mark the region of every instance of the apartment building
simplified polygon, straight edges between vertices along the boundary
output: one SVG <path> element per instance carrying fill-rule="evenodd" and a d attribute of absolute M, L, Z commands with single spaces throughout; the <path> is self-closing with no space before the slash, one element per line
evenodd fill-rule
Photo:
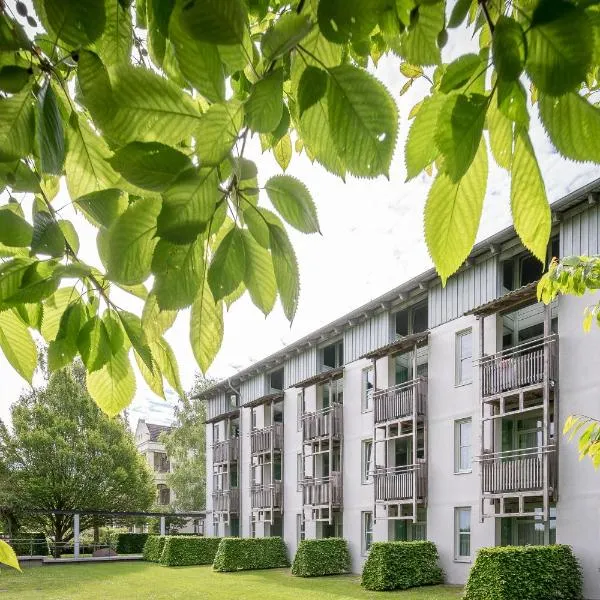
<path fill-rule="evenodd" d="M 463 267 L 443 287 L 432 269 L 203 392 L 207 402 L 207 532 L 212 521 L 214 535 L 253 536 L 282 535 L 292 556 L 300 539 L 341 536 L 349 541 L 354 571 L 360 572 L 372 541 L 429 539 L 436 543 L 448 582 L 465 583 L 477 549 L 483 546 L 564 543 L 572 545 L 584 569 L 586 598 L 600 598 L 600 556 L 596 550 L 600 527 L 600 476 L 588 461 L 579 462 L 576 444 L 569 444 L 560 433 L 568 414 L 600 415 L 600 331 L 582 332 L 583 309 L 594 297 L 561 297 L 549 307 L 536 302 L 536 285 L 543 267 L 527 252 L 511 227 L 476 245 Z M 600 254 L 600 179 L 553 203 L 553 232 L 547 255 Z"/>

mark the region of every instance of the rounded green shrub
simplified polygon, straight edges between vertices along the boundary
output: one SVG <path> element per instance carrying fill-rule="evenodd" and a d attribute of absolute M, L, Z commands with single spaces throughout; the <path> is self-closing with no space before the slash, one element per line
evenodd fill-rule
<path fill-rule="evenodd" d="M 438 564 L 438 555 L 436 546 L 432 542 L 424 541 L 417 541 L 413 542 L 379 542 L 373 543 L 369 551 L 369 555 L 363 569 L 361 584 L 368 590 L 380 591 L 400 589 L 406 589 L 414 587 L 439 584 L 443 582 L 443 573 Z"/>
<path fill-rule="evenodd" d="M 243 570 L 278 568 L 289 566 L 285 545 L 281 537 L 270 537 L 268 538 L 223 538 L 220 543 L 214 561 L 214 570 L 224 572 Z"/>
<path fill-rule="evenodd" d="M 221 538 L 214 537 L 186 536 L 169 536 L 166 540 L 161 556 L 160 563 L 166 566 L 175 566 L 206 565 L 213 564 L 215 557 Z"/>
<path fill-rule="evenodd" d="M 149 535 L 144 546 L 143 553 L 144 560 L 158 563 L 160 561 L 167 536 L 155 535 Z"/>
<path fill-rule="evenodd" d="M 347 541 L 341 538 L 328 538 L 326 539 L 318 539 L 302 540 L 299 545 L 292 566 L 292 575 L 306 577 L 340 574 L 348 573 L 351 568 L 351 561 Z"/>
<path fill-rule="evenodd" d="M 565 545 L 552 545 L 550 546 L 527 546 L 519 547 L 513 546 L 486 548 L 480 549 L 470 573 L 465 590 L 464 600 L 580 600 L 582 596 L 582 576 L 580 567 L 570 547 Z"/>
<path fill-rule="evenodd" d="M 148 534 L 144 533 L 120 533 L 117 538 L 116 550 L 118 554 L 136 554 L 143 553 L 144 547 L 148 537 Z"/>

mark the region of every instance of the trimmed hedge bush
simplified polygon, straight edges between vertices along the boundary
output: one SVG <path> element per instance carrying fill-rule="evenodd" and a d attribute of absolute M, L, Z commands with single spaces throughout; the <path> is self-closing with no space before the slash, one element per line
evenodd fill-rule
<path fill-rule="evenodd" d="M 136 554 L 143 553 L 144 547 L 149 535 L 146 533 L 120 533 L 117 538 L 116 550 L 118 554 Z"/>
<path fill-rule="evenodd" d="M 160 562 L 165 543 L 167 536 L 155 535 L 149 535 L 144 546 L 143 555 L 144 560 L 152 562 Z"/>
<path fill-rule="evenodd" d="M 351 559 L 349 554 L 347 540 L 340 538 L 328 538 L 324 539 L 309 539 L 301 541 L 297 550 L 292 567 L 292 575 L 306 577 L 330 575 L 348 573 L 351 568 Z"/>
<path fill-rule="evenodd" d="M 12 541 L 10 545 L 12 546 L 17 556 L 27 556 L 31 555 L 38 556 L 49 556 L 49 547 L 44 533 L 40 532 L 19 532 L 15 535 L 16 541 Z"/>
<path fill-rule="evenodd" d="M 570 547 L 565 545 L 553 545 L 549 546 L 529 546 L 517 547 L 513 546 L 486 548 L 479 549 L 465 589 L 464 600 L 580 600 L 582 596 L 582 576 L 580 567 Z"/>
<path fill-rule="evenodd" d="M 213 564 L 215 557 L 221 538 L 214 537 L 186 536 L 180 536 L 169 536 L 165 542 L 160 561 L 161 564 L 168 566 L 207 565 Z"/>
<path fill-rule="evenodd" d="M 380 591 L 400 589 L 429 585 L 439 584 L 443 582 L 443 573 L 438 564 L 438 555 L 436 546 L 430 541 L 416 541 L 414 542 L 376 542 L 371 545 L 368 558 L 363 568 L 361 584 L 368 590 Z"/>
<path fill-rule="evenodd" d="M 220 543 L 214 561 L 214 570 L 222 572 L 245 570 L 277 568 L 289 566 L 285 545 L 281 537 L 270 537 L 268 538 L 223 538 Z"/>

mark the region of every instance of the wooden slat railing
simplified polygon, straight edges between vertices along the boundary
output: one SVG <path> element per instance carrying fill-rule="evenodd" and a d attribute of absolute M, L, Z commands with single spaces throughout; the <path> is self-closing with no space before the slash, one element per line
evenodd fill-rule
<path fill-rule="evenodd" d="M 423 462 L 418 464 L 399 467 L 394 467 L 387 469 L 376 468 L 374 473 L 375 501 L 413 500 L 415 490 L 417 499 L 424 498 L 426 494 L 427 476 L 426 466 Z"/>
<path fill-rule="evenodd" d="M 236 437 L 213 444 L 213 462 L 218 463 L 233 462 L 239 460 L 239 438 Z"/>
<path fill-rule="evenodd" d="M 323 437 L 341 437 L 343 428 L 343 405 L 335 403 L 324 409 L 311 413 L 307 413 L 302 416 L 302 424 L 303 440 L 307 441 Z"/>
<path fill-rule="evenodd" d="M 213 503 L 213 511 L 218 512 L 239 512 L 239 488 L 232 488 L 228 490 L 220 490 L 214 491 L 212 495 Z"/>
<path fill-rule="evenodd" d="M 251 508 L 255 509 L 282 508 L 282 484 L 278 482 L 269 485 L 255 485 L 251 487 Z"/>
<path fill-rule="evenodd" d="M 328 505 L 339 506 L 342 504 L 342 483 L 341 473 L 337 472 L 333 472 L 329 477 L 317 478 L 307 478 L 302 482 L 303 492 L 303 505 L 320 506 Z"/>
<path fill-rule="evenodd" d="M 373 394 L 374 410 L 374 417 L 375 423 L 380 423 L 410 416 L 413 412 L 413 407 L 415 407 L 418 414 L 425 414 L 427 391 L 427 380 L 421 377 L 386 389 L 377 391 Z"/>
<path fill-rule="evenodd" d="M 270 451 L 272 449 L 281 450 L 283 447 L 283 423 L 275 423 L 274 425 L 259 429 L 251 432 L 250 436 L 251 444 L 251 453 L 256 454 Z"/>

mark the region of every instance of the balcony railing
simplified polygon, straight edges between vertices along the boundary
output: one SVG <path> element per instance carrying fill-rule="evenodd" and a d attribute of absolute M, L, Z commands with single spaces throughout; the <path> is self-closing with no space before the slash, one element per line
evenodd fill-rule
<path fill-rule="evenodd" d="M 213 462 L 217 463 L 236 462 L 239 458 L 239 438 L 236 437 L 213 444 Z"/>
<path fill-rule="evenodd" d="M 556 446 L 552 446 L 507 451 L 487 454 L 480 457 L 482 478 L 482 490 L 484 494 L 507 494 L 521 492 L 542 491 L 544 487 L 543 474 L 543 466 L 544 456 L 548 454 L 548 486 L 554 489 L 556 481 Z"/>
<path fill-rule="evenodd" d="M 274 425 L 260 429 L 251 432 L 250 438 L 251 442 L 251 454 L 257 454 L 270 451 L 271 449 L 280 450 L 283 448 L 283 423 L 275 423 Z"/>
<path fill-rule="evenodd" d="M 305 478 L 302 483 L 303 491 L 303 504 L 313 506 L 323 506 L 327 505 L 338 506 L 342 505 L 342 484 L 341 473 L 337 472 L 333 472 L 330 476 L 321 478 Z"/>
<path fill-rule="evenodd" d="M 343 405 L 335 403 L 328 407 L 312 413 L 307 413 L 302 416 L 302 421 L 303 441 L 307 441 L 324 437 L 341 437 L 343 428 L 342 423 Z"/>
<path fill-rule="evenodd" d="M 427 380 L 424 378 L 419 378 L 391 387 L 387 389 L 378 391 L 373 394 L 374 408 L 374 417 L 375 423 L 381 423 L 410 416 L 415 410 L 417 414 L 424 414 L 425 412 L 427 393 Z"/>
<path fill-rule="evenodd" d="M 410 465 L 385 469 L 376 468 L 374 475 L 375 497 L 375 501 L 396 501 L 411 500 L 414 498 L 421 499 L 426 497 L 427 473 L 426 466 L 423 462 L 414 465 Z"/>
<path fill-rule="evenodd" d="M 251 509 L 261 509 L 282 508 L 282 484 L 278 482 L 273 484 L 263 485 L 255 485 L 251 487 Z"/>
<path fill-rule="evenodd" d="M 550 355 L 548 378 L 555 381 L 558 373 L 557 364 L 557 335 L 552 335 L 540 340 L 536 340 L 487 356 L 482 357 L 479 361 L 480 369 L 481 393 L 484 398 L 540 384 L 544 381 L 545 373 L 545 349 L 548 348 Z"/>
<path fill-rule="evenodd" d="M 214 491 L 212 495 L 213 503 L 213 511 L 218 512 L 231 512 L 235 513 L 239 512 L 239 488 L 232 488 L 228 490 L 220 490 Z"/>

